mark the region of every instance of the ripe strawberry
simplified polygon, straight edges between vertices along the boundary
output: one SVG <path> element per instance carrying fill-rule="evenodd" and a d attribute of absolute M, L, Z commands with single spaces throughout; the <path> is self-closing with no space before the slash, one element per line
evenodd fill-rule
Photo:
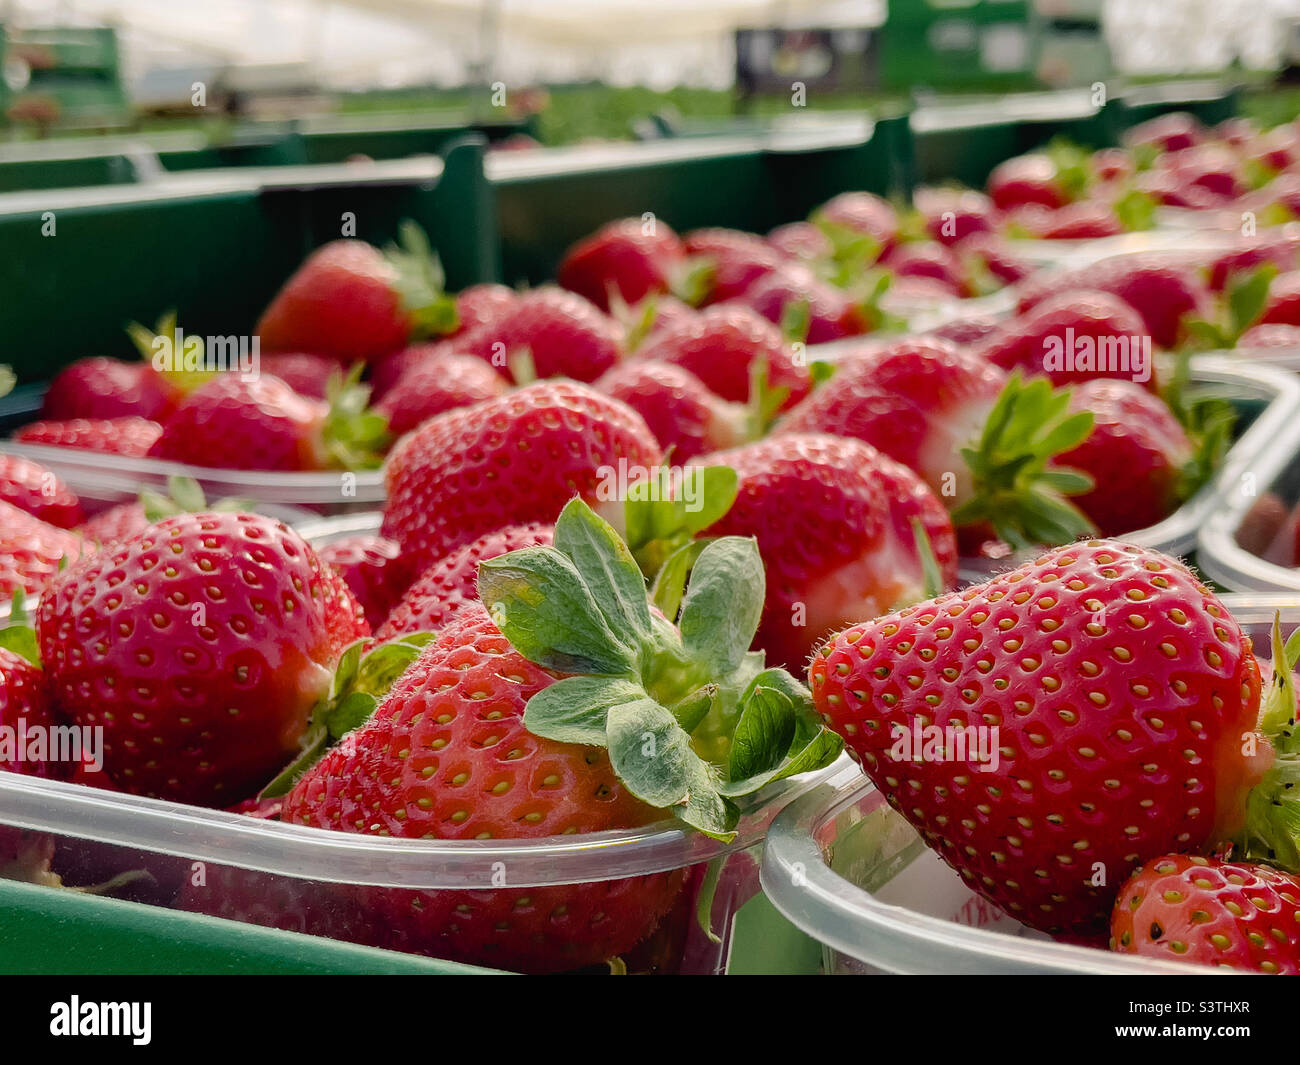
<path fill-rule="evenodd" d="M 337 390 L 332 405 L 302 396 L 277 378 L 266 376 L 246 380 L 235 374 L 223 374 L 187 395 L 170 418 L 150 453 L 155 458 L 204 467 L 224 463 L 238 469 L 292 471 L 352 468 L 378 464 L 373 450 L 382 442 L 386 426 L 382 418 L 364 411 L 365 389 L 357 389 L 351 381 L 334 380 L 331 387 Z"/>
<path fill-rule="evenodd" d="M 55 376 L 43 399 L 42 418 L 62 422 L 74 419 L 104 419 L 135 417 L 164 421 L 178 399 L 175 389 L 148 364 L 101 357 L 79 359 Z"/>
<path fill-rule="evenodd" d="M 1134 380 L 1146 375 L 1148 387 L 1156 387 L 1152 348 L 1143 319 L 1129 304 L 1106 292 L 1087 290 L 1061 294 L 1037 304 L 984 341 L 977 350 L 988 361 L 1007 370 L 1021 368 L 1032 374 L 1044 374 L 1058 384 L 1091 380 L 1102 376 Z"/>
<path fill-rule="evenodd" d="M 671 229 L 659 220 L 645 222 L 638 218 L 628 218 L 609 223 L 568 250 L 557 271 L 557 280 L 562 287 L 582 296 L 602 310 L 609 311 L 611 289 L 626 303 L 635 303 L 650 294 L 668 291 L 672 287 L 673 275 L 685 262 L 685 252 L 681 241 Z"/>
<path fill-rule="evenodd" d="M 1246 274 L 1267 263 L 1272 263 L 1281 272 L 1296 270 L 1297 264 L 1297 253 L 1300 249 L 1296 242 L 1284 239 L 1265 241 L 1222 254 L 1211 263 L 1208 278 L 1209 288 L 1216 293 L 1224 292 L 1234 275 Z"/>
<path fill-rule="evenodd" d="M 933 329 L 928 332 L 925 337 L 949 342 L 962 347 L 976 347 L 983 341 L 998 332 L 1000 325 L 999 320 L 991 316 L 980 315 L 955 319 Z"/>
<path fill-rule="evenodd" d="M 766 239 L 769 245 L 786 257 L 807 262 L 812 262 L 829 260 L 834 255 L 834 245 L 825 232 L 812 223 L 800 221 L 778 226 L 769 233 Z"/>
<path fill-rule="evenodd" d="M 899 278 L 921 278 L 934 281 L 953 296 L 963 297 L 974 294 L 969 288 L 960 260 L 944 244 L 937 241 L 923 241 L 896 245 L 882 262 L 890 272 Z"/>
<path fill-rule="evenodd" d="M 1300 269 L 1277 275 L 1269 286 L 1268 298 L 1263 312 L 1256 320 L 1256 325 L 1300 325 Z"/>
<path fill-rule="evenodd" d="M 553 541 L 553 526 L 534 522 L 529 524 L 508 526 L 488 533 L 458 548 L 426 569 L 405 591 L 387 614 L 385 622 L 376 628 L 376 639 L 382 642 L 401 636 L 421 632 L 437 632 L 452 621 L 465 606 L 479 601 L 477 586 L 479 563 L 525 547 L 551 545 Z"/>
<path fill-rule="evenodd" d="M 475 355 L 489 364 L 508 381 L 527 384 L 530 378 L 567 377 L 589 383 L 620 359 L 622 334 L 616 322 L 579 295 L 546 285 L 519 298 L 513 308 L 496 320 L 454 340 L 452 351 Z"/>
<path fill-rule="evenodd" d="M 330 688 L 331 674 L 342 648 L 330 631 L 340 586 L 307 543 L 280 522 L 250 514 L 210 513 L 169 517 L 132 538 L 74 566 L 52 584 L 40 601 L 36 626 L 42 656 L 58 706 L 77 724 L 104 728 L 104 772 L 124 791 L 205 805 L 235 802 L 259 787 L 296 752 L 314 704 Z"/>
<path fill-rule="evenodd" d="M 374 407 L 375 411 L 387 418 L 389 430 L 393 435 L 402 435 L 428 419 L 446 411 L 503 395 L 509 387 L 501 376 L 481 360 L 467 355 L 439 354 L 422 360 L 408 370 Z"/>
<path fill-rule="evenodd" d="M 1131 127 L 1124 136 L 1124 142 L 1129 148 L 1151 145 L 1166 153 L 1179 151 L 1197 146 L 1204 140 L 1206 131 L 1197 118 L 1186 112 L 1165 114 Z"/>
<path fill-rule="evenodd" d="M 877 259 L 887 253 L 898 240 L 900 225 L 896 211 L 887 200 L 867 192 L 845 192 L 834 197 L 812 213 L 812 221 L 829 232 L 834 241 L 837 234 L 846 233 L 867 238 L 877 246 Z"/>
<path fill-rule="evenodd" d="M 796 360 L 794 351 L 777 327 L 760 315 L 745 307 L 729 305 L 710 308 L 680 325 L 667 327 L 653 334 L 637 352 L 636 361 L 653 361 L 670 363 L 690 372 L 714 394 L 733 403 L 745 403 L 751 401 L 751 387 L 758 360 L 766 364 L 769 387 L 790 390 L 782 405 L 787 408 L 806 395 L 810 387 L 810 376 L 807 366 Z"/>
<path fill-rule="evenodd" d="M 450 411 L 423 424 L 394 447 L 386 465 L 388 500 L 381 534 L 399 543 L 419 571 L 476 537 L 509 524 L 553 520 L 574 493 L 592 501 L 617 473 L 621 459 L 630 467 L 652 467 L 661 461 L 660 450 L 645 422 L 628 406 L 574 382 L 551 380 L 475 406 Z"/>
<path fill-rule="evenodd" d="M 19 455 L 0 453 L 0 501 L 9 503 L 56 527 L 68 529 L 80 523 L 84 519 L 81 504 L 76 494 L 52 471 L 38 463 Z"/>
<path fill-rule="evenodd" d="M 13 437 L 16 442 L 45 446 L 77 449 L 131 457 L 145 457 L 162 433 L 162 425 L 148 419 L 130 416 L 110 419 L 75 419 L 64 421 L 37 421 L 22 427 Z"/>
<path fill-rule="evenodd" d="M 368 719 L 299 778 L 285 798 L 283 817 L 290 822 L 363 835 L 461 840 L 545 838 L 648 826 L 670 813 L 687 825 L 727 839 L 739 811 L 725 796 L 746 796 L 774 779 L 833 761 L 840 745 L 816 723 L 805 687 L 748 651 L 763 599 L 762 566 L 752 540 L 716 539 L 697 554 L 689 587 L 674 585 L 679 624 L 652 610 L 643 580 L 625 544 L 581 500 L 573 500 L 556 521 L 553 547 L 531 547 L 481 562 L 479 580 L 482 603 L 466 606 L 396 682 Z M 474 890 L 361 889 L 357 896 L 393 934 L 397 948 L 525 971 L 554 971 L 597 963 L 645 941 L 681 891 L 684 869 L 613 880 Z M 762 728 L 752 728 L 759 714 L 771 714 Z"/>
<path fill-rule="evenodd" d="M 371 398 L 377 404 L 406 372 L 428 359 L 455 352 L 455 339 L 445 339 L 434 342 L 414 344 L 382 357 L 370 364 L 367 382 L 371 389 Z"/>
<path fill-rule="evenodd" d="M 1094 176 L 1101 182 L 1110 182 L 1131 177 L 1134 171 L 1134 164 L 1129 152 L 1120 148 L 1106 148 L 1092 152 L 1091 163 Z"/>
<path fill-rule="evenodd" d="M 454 336 L 464 334 L 496 321 L 513 308 L 519 297 L 516 291 L 504 285 L 493 283 L 482 283 L 467 288 L 458 293 L 456 299 L 459 327 Z"/>
<path fill-rule="evenodd" d="M 607 371 L 593 386 L 597 390 L 625 403 L 642 416 L 661 447 L 675 465 L 683 463 L 702 453 L 732 446 L 741 442 L 745 436 L 746 412 L 740 405 L 728 402 L 716 396 L 691 372 L 676 364 L 649 358 L 637 358 Z"/>
<path fill-rule="evenodd" d="M 805 339 L 808 344 L 819 344 L 869 332 L 873 327 L 867 312 L 842 290 L 824 281 L 802 263 L 786 263 L 760 278 L 747 288 L 737 302 L 755 311 L 773 323 L 781 324 L 791 304 L 807 303 L 809 323 Z"/>
<path fill-rule="evenodd" d="M 1071 197 L 1059 181 L 1057 165 L 1048 154 L 1034 153 L 1009 159 L 996 166 L 990 174 L 987 183 L 988 193 L 997 208 L 1005 211 L 1029 204 L 1035 204 L 1054 209 L 1064 206 Z"/>
<path fill-rule="evenodd" d="M 1269 759 L 1243 755 L 1260 706 L 1260 676 L 1250 642 L 1213 594 L 1178 562 L 1152 551 L 1106 540 L 1064 546 L 990 581 L 848 628 L 821 648 L 808 671 L 815 704 L 886 797 L 973 889 L 1032 928 L 1081 938 L 1103 936 L 1115 888 L 1142 862 L 1171 851 L 1195 853 L 1242 829 L 1245 796 Z M 910 751 L 903 743 L 920 729 L 924 744 Z"/>
<path fill-rule="evenodd" d="M 994 233 L 996 210 L 991 200 L 983 194 L 973 190 L 936 187 L 921 187 L 914 192 L 914 205 L 930 238 L 952 247 L 975 234 Z"/>
<path fill-rule="evenodd" d="M 1071 410 L 1092 412 L 1094 428 L 1081 444 L 1059 456 L 1059 463 L 1090 475 L 1095 487 L 1073 499 L 1073 503 L 1089 517 L 1103 536 L 1118 536 L 1154 525 L 1169 515 L 1179 504 L 1184 486 L 1184 469 L 1194 456 L 1194 445 L 1173 413 L 1157 396 L 1130 381 L 1098 380 L 1079 385 L 1072 393 Z"/>
<path fill-rule="evenodd" d="M 49 524 L 0 499 L 0 598 L 8 599 L 17 588 L 27 593 L 37 593 L 56 575 L 63 560 L 75 561 L 85 548 L 81 536 Z"/>
<path fill-rule="evenodd" d="M 1249 329 L 1239 338 L 1236 346 L 1241 349 L 1295 348 L 1300 347 L 1300 325 L 1282 324 L 1260 324 Z"/>
<path fill-rule="evenodd" d="M 360 605 L 371 628 L 377 629 L 401 599 L 416 575 L 396 543 L 379 536 L 355 535 L 321 545 L 316 551 L 320 559 L 340 574 Z"/>
<path fill-rule="evenodd" d="M 1268 866 L 1181 854 L 1172 854 L 1152 859 L 1140 866 L 1120 889 L 1111 918 L 1110 947 L 1117 952 L 1269 974 L 1300 974 L 1300 878 Z"/>
<path fill-rule="evenodd" d="M 1069 204 L 1053 210 L 1045 225 L 1037 234 L 1043 239 L 1078 240 L 1098 239 L 1123 233 L 1124 228 L 1111 206 L 1104 203 L 1084 201 Z"/>
<path fill-rule="evenodd" d="M 690 256 L 701 257 L 707 261 L 709 270 L 707 283 L 708 303 L 718 303 L 738 297 L 759 279 L 776 269 L 782 261 L 782 257 L 763 239 L 753 234 L 722 228 L 710 228 L 692 231 L 685 236 L 685 247 Z"/>
<path fill-rule="evenodd" d="M 956 546 L 951 524 L 943 505 L 914 473 L 860 441 L 827 436 L 791 434 L 704 457 L 703 464 L 730 466 L 739 476 L 739 494 L 729 512 L 709 529 L 709 535 L 756 537 L 768 574 L 767 599 L 755 646 L 766 651 L 770 660 L 797 669 L 824 635 L 858 617 L 871 616 L 921 596 L 925 580 L 911 522 L 919 519 L 930 540 L 946 586 L 956 581 Z"/>
<path fill-rule="evenodd" d="M 7 646 L 0 646 L 0 728 L 16 731 L 21 728 L 36 731 L 44 730 L 47 736 L 58 721 L 44 673 L 40 666 Z M 64 778 L 71 768 L 51 760 L 32 760 L 26 756 L 31 748 L 14 743 L 0 758 L 0 769 L 12 773 L 44 777 Z M 0 828 L 0 836 L 11 830 Z M 0 842 L 0 853 L 5 848 Z M 0 855 L 0 866 L 5 860 Z"/>
<path fill-rule="evenodd" d="M 322 400 L 327 397 L 328 385 L 331 375 L 339 372 L 338 360 L 324 356 L 301 353 L 284 352 L 267 354 L 260 357 L 259 372 L 281 379 L 296 392 L 305 397 Z"/>
<path fill-rule="evenodd" d="M 413 226 L 402 227 L 403 248 L 383 251 L 361 240 L 342 239 L 329 242 L 311 253 L 274 297 L 255 327 L 263 352 L 307 352 L 330 357 L 344 363 L 370 361 L 404 347 L 412 336 L 424 332 L 447 333 L 456 327 L 455 302 L 443 294 L 441 272 L 432 259 L 425 237 Z"/>

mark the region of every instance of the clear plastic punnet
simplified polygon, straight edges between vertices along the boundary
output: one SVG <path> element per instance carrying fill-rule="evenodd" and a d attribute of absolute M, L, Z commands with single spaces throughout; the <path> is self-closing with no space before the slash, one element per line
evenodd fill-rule
<path fill-rule="evenodd" d="M 1027 928 L 973 892 L 884 799 L 864 775 L 824 781 L 787 805 L 768 832 L 761 876 L 764 893 L 788 920 L 822 944 L 823 971 L 829 974 L 882 973 L 909 974 L 1153 974 L 1183 975 L 1216 974 L 1221 970 L 1114 954 L 1103 950 L 1060 943 Z M 1280 613 L 1284 634 L 1300 626 L 1300 593 L 1284 596 L 1224 595 L 1223 602 L 1253 640 L 1257 655 L 1267 655 L 1273 618 Z"/>

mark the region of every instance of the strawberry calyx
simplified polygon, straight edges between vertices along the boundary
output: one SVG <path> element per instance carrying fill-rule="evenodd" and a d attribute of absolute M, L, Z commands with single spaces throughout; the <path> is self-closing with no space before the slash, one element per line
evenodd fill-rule
<path fill-rule="evenodd" d="M 628 486 L 620 530 L 633 556 L 646 578 L 654 579 L 674 556 L 681 555 L 674 566 L 687 565 L 688 553 L 698 535 L 725 515 L 737 498 L 739 482 L 735 471 L 726 466 L 697 466 L 669 467 L 665 465 L 650 472 L 650 476 Z"/>
<path fill-rule="evenodd" d="M 202 487 L 198 481 L 192 478 L 174 475 L 168 477 L 166 495 L 148 488 L 141 489 L 138 498 L 147 520 L 151 524 L 179 514 L 209 511 L 218 512 L 242 512 L 256 509 L 256 501 L 237 497 L 224 498 L 213 504 L 208 503 Z"/>
<path fill-rule="evenodd" d="M 1124 192 L 1112 203 L 1112 210 L 1123 229 L 1128 232 L 1149 230 L 1155 227 L 1158 204 L 1153 195 L 1133 186 Z"/>
<path fill-rule="evenodd" d="M 1194 350 L 1222 350 L 1234 348 L 1243 334 L 1256 323 L 1266 308 L 1271 282 L 1278 272 L 1277 264 L 1265 261 L 1252 269 L 1233 273 L 1228 281 L 1222 319 L 1217 322 L 1190 316 L 1183 317 L 1183 325 L 1188 335 L 1188 346 Z"/>
<path fill-rule="evenodd" d="M 674 613 L 652 611 L 643 576 L 626 542 L 586 504 L 575 498 L 556 521 L 553 547 L 530 547 L 482 562 L 479 569 L 478 594 L 499 628 L 519 653 L 538 665 L 568 675 L 534 695 L 525 708 L 524 726 L 541 737 L 607 749 L 613 770 L 632 794 L 704 833 L 723 840 L 733 837 L 741 800 L 776 780 L 826 766 L 838 756 L 843 743 L 819 722 L 807 688 L 783 669 L 765 668 L 763 653 L 749 650 L 763 607 L 765 574 L 754 539 L 721 537 L 699 547 L 689 574 L 672 578 L 672 595 L 681 605 Z"/>
<path fill-rule="evenodd" d="M 279 797 L 287 794 L 299 778 L 324 755 L 327 749 L 349 732 L 365 723 L 396 680 L 411 664 L 436 634 L 427 632 L 410 633 L 376 646 L 372 638 L 361 639 L 348 646 L 341 655 L 328 693 L 314 706 L 308 728 L 302 739 L 300 754 L 261 791 L 258 799 Z"/>
<path fill-rule="evenodd" d="M 707 300 L 712 291 L 717 270 L 717 263 L 715 257 L 705 254 L 688 257 L 683 264 L 673 270 L 669 282 L 669 292 L 690 306 L 699 307 Z"/>
<path fill-rule="evenodd" d="M 217 376 L 217 371 L 206 369 L 204 340 L 200 336 L 184 334 L 179 330 L 176 311 L 170 310 L 161 314 L 153 329 L 133 320 L 126 327 L 126 332 L 145 363 L 149 364 L 179 395 L 187 395 Z M 176 350 L 179 339 L 181 350 Z"/>
<path fill-rule="evenodd" d="M 357 362 L 346 374 L 339 372 L 332 373 L 328 382 L 326 399 L 329 409 L 321 429 L 321 445 L 328 464 L 347 469 L 376 469 L 382 464 L 384 452 L 391 440 L 387 418 L 369 407 L 370 387 L 359 381 L 365 365 Z"/>
<path fill-rule="evenodd" d="M 29 615 L 26 608 L 26 596 L 21 588 L 15 588 L 12 595 L 10 612 L 6 625 L 0 629 L 0 647 L 15 653 L 36 667 L 43 668 L 37 638 Z"/>
<path fill-rule="evenodd" d="M 389 243 L 383 250 L 384 257 L 395 272 L 394 288 L 411 322 L 411 338 L 418 339 L 454 333 L 460 324 L 456 298 L 445 292 L 445 273 L 422 228 L 411 219 L 400 222 L 397 243 Z"/>
<path fill-rule="evenodd" d="M 1180 467 L 1175 487 L 1175 496 L 1179 502 L 1187 500 L 1212 479 L 1219 469 L 1232 443 L 1237 413 L 1230 401 L 1221 396 L 1196 393 L 1191 380 L 1191 353 L 1184 351 L 1175 356 L 1172 373 L 1161 389 L 1161 398 L 1183 428 L 1193 445 L 1193 453 Z"/>
<path fill-rule="evenodd" d="M 1026 381 L 1017 370 L 999 395 L 984 424 L 979 440 L 960 451 L 971 476 L 973 495 L 951 512 L 952 521 L 959 526 L 989 523 L 998 537 L 1015 549 L 1069 542 L 1096 530 L 1088 518 L 1065 497 L 1085 493 L 1093 487 L 1092 479 L 1078 469 L 1050 465 L 1051 459 L 1078 446 L 1092 431 L 1093 417 L 1089 411 L 1069 413 L 1070 390 L 1053 388 L 1047 377 L 1033 377 Z"/>

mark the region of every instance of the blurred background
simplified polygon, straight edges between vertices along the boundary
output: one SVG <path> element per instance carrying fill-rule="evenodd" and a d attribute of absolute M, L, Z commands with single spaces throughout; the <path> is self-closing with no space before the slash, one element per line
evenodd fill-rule
<path fill-rule="evenodd" d="M 905 105 L 953 93 L 984 94 L 1229 73 L 1248 88 L 1245 113 L 1273 123 L 1300 111 L 1300 93 L 1288 84 L 1300 60 L 1300 0 L 710 0 L 218 0 L 0 0 L 0 139 L 12 141 L 91 133 L 190 129 L 218 138 L 240 122 L 325 121 L 331 116 L 427 113 L 525 121 L 511 146 L 572 144 L 597 139 L 645 139 L 701 130 L 738 114 L 756 116 Z M 797 82 L 807 96 L 791 100 Z"/>

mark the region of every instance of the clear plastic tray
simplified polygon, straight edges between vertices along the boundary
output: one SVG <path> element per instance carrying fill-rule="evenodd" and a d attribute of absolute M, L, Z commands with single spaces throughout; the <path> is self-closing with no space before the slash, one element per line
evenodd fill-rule
<path fill-rule="evenodd" d="M 1058 943 L 1027 929 L 971 891 L 864 778 L 826 781 L 789 804 L 772 825 L 765 848 L 761 877 L 764 893 L 787 919 L 822 944 L 825 973 L 974 974 L 1164 974 L 1175 975 L 1214 974 L 1218 971 Z M 1224 596 L 1224 602 L 1266 654 L 1274 611 L 1282 611 L 1284 631 L 1300 625 L 1300 597 Z"/>

